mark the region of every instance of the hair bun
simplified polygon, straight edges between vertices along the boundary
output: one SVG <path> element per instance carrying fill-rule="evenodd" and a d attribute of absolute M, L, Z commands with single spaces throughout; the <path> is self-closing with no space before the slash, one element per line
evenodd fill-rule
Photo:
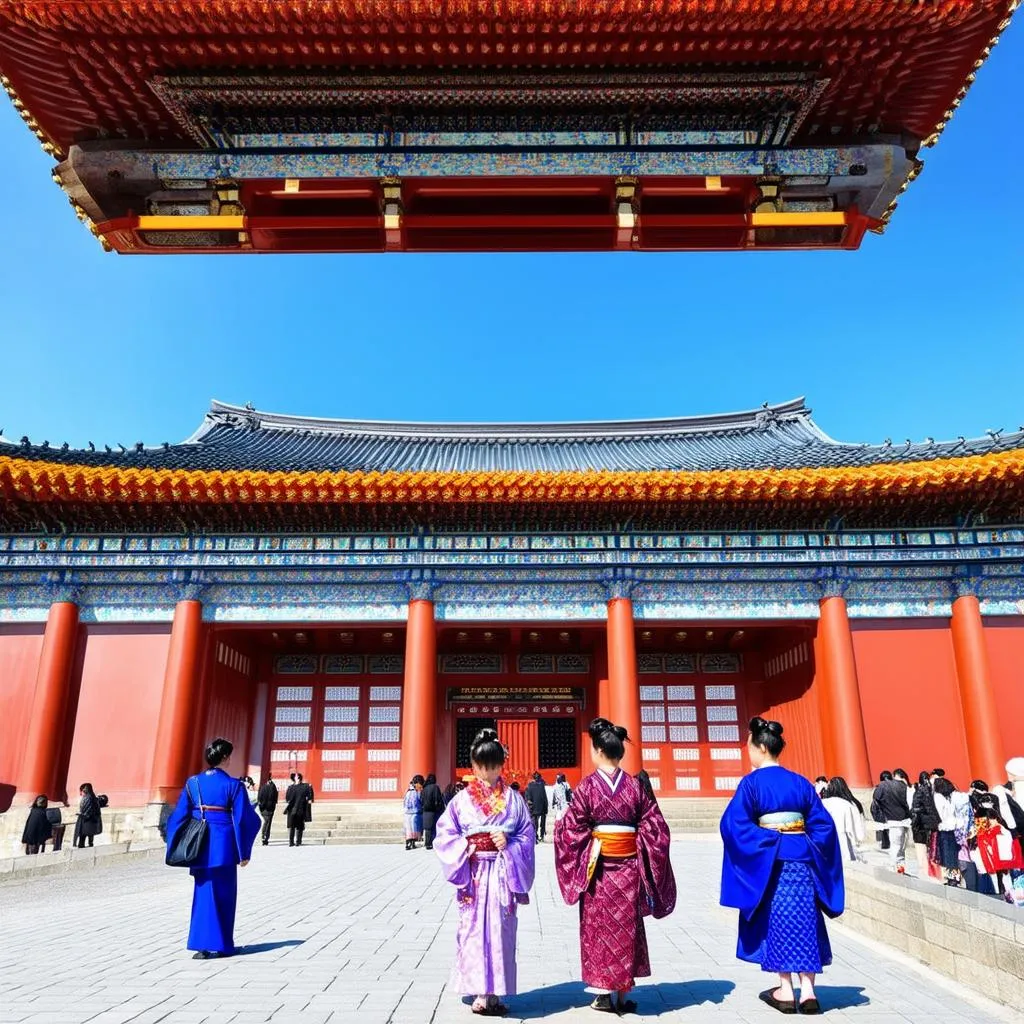
<path fill-rule="evenodd" d="M 776 721 L 769 721 L 764 724 L 767 730 L 777 736 L 782 736 L 783 732 L 783 728 L 782 724 Z"/>
<path fill-rule="evenodd" d="M 615 726 L 611 729 L 621 741 L 626 741 L 628 738 L 628 730 L 622 726 Z"/>
<path fill-rule="evenodd" d="M 481 743 L 496 740 L 498 739 L 498 734 L 496 730 L 492 728 L 483 728 L 478 731 L 475 738 L 474 743 Z"/>

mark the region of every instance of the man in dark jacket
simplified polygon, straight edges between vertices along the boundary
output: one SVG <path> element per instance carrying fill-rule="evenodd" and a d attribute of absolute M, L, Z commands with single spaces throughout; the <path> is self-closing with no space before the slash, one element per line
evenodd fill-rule
<path fill-rule="evenodd" d="M 908 835 L 911 825 L 911 813 L 908 801 L 908 786 L 902 777 L 894 777 L 894 773 L 883 772 L 879 783 L 874 792 L 871 807 L 871 813 L 874 821 L 884 827 L 889 838 L 889 852 L 894 869 L 901 874 L 905 872 L 905 852 Z"/>
<path fill-rule="evenodd" d="M 312 820 L 311 806 L 314 796 L 312 786 L 305 782 L 301 773 L 293 773 L 292 778 L 292 784 L 286 789 L 286 818 L 289 829 L 289 846 L 301 846 L 306 823 Z"/>
<path fill-rule="evenodd" d="M 548 811 L 548 802 L 546 786 L 540 773 L 535 771 L 532 781 L 528 785 L 525 792 L 525 797 L 529 807 L 535 831 L 535 838 L 537 842 L 541 842 L 545 839 L 546 827 L 546 818 Z"/>
<path fill-rule="evenodd" d="M 259 789 L 257 799 L 257 806 L 263 821 L 261 836 L 263 846 L 268 845 L 272 823 L 279 797 L 278 789 L 272 778 L 267 777 Z"/>
<path fill-rule="evenodd" d="M 420 795 L 421 801 L 423 824 L 423 832 L 425 843 L 425 849 L 432 849 L 435 836 L 437 819 L 444 812 L 445 802 L 443 793 L 436 781 L 436 776 L 432 773 L 427 775 L 425 783 Z"/>

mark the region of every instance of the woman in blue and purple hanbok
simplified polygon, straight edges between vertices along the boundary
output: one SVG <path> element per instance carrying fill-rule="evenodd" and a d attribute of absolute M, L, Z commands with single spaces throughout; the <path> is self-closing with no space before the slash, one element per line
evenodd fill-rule
<path fill-rule="evenodd" d="M 781 1013 L 821 1013 L 814 987 L 815 976 L 833 960 L 824 918 L 842 914 L 845 897 L 841 848 L 835 825 L 810 781 L 780 766 L 777 760 L 785 745 L 782 725 L 759 718 L 751 720 L 748 750 L 755 771 L 743 778 L 720 823 L 724 846 L 721 904 L 740 910 L 737 957 L 760 965 L 763 971 L 779 973 L 779 986 L 760 993 L 760 999 Z M 792 975 L 799 974 L 799 1007 Z"/>
<path fill-rule="evenodd" d="M 534 882 L 535 835 L 525 800 L 500 778 L 506 754 L 493 729 L 479 731 L 470 751 L 474 776 L 464 789 L 456 794 L 438 820 L 433 848 L 440 860 L 445 879 L 456 887 L 458 911 L 457 950 L 450 983 L 460 993 L 473 996 L 472 1012 L 486 1016 L 505 1016 L 509 1010 L 498 997 L 516 993 L 516 946 L 518 906 L 529 902 L 528 894 Z"/>

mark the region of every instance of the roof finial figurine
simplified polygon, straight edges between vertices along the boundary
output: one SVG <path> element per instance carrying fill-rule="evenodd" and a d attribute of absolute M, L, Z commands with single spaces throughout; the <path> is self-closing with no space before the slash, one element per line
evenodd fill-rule
<path fill-rule="evenodd" d="M 90 440 L 88 443 L 88 450 L 93 453 L 96 449 L 95 443 Z"/>

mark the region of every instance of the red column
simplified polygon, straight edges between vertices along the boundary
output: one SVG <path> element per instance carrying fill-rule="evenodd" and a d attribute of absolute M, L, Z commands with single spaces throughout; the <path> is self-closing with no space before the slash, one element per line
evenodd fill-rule
<path fill-rule="evenodd" d="M 174 615 L 157 732 L 151 781 L 151 802 L 172 802 L 176 800 L 183 784 L 193 766 L 191 757 L 195 718 L 202 711 L 199 699 L 201 686 L 203 643 L 202 604 L 196 600 L 182 600 L 177 603 Z"/>
<path fill-rule="evenodd" d="M 822 726 L 829 740 L 825 747 L 832 750 L 833 761 L 828 773 L 842 776 L 852 788 L 867 788 L 872 784 L 853 645 L 845 599 L 841 596 L 827 596 L 820 601 L 819 639 L 823 683 Z"/>
<path fill-rule="evenodd" d="M 410 779 L 417 774 L 425 774 L 436 771 L 437 664 L 434 606 L 431 600 L 414 599 L 409 602 L 407 630 L 402 715 L 400 792 L 404 790 Z"/>
<path fill-rule="evenodd" d="M 609 600 L 607 629 L 608 649 L 608 701 L 611 721 L 627 729 L 631 742 L 626 744 L 626 753 L 622 763 L 623 769 L 634 774 L 642 768 L 642 750 L 641 719 L 636 657 L 632 600 L 620 597 Z"/>
<path fill-rule="evenodd" d="M 986 780 L 1001 779 L 1005 774 L 1005 759 L 1002 745 L 997 705 L 991 682 L 983 624 L 977 596 L 966 594 L 956 598 L 952 606 L 951 628 L 955 661 L 964 721 L 968 756 L 972 777 Z"/>
<path fill-rule="evenodd" d="M 79 621 L 78 606 L 73 602 L 61 601 L 50 605 L 41 653 L 18 790 L 19 801 L 32 802 L 37 795 L 44 794 L 52 799 L 56 797 L 56 772 L 67 751 L 62 748 L 66 738 L 65 719 L 72 666 L 75 655 Z"/>

